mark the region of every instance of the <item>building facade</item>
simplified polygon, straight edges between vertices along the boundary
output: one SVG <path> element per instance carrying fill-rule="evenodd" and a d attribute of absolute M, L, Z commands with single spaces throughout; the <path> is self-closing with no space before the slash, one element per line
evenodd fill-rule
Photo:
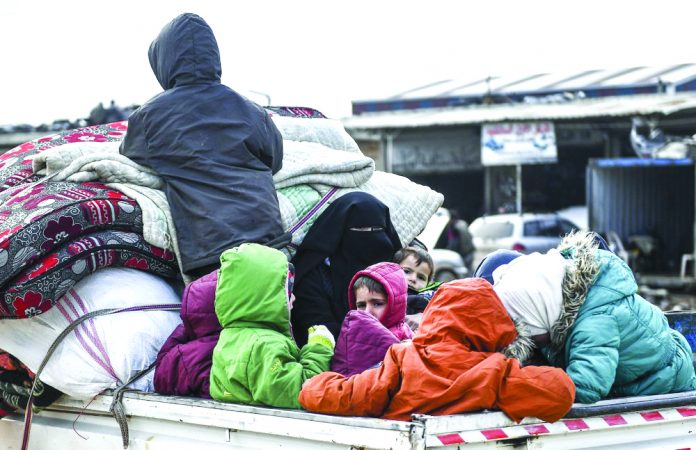
<path fill-rule="evenodd" d="M 518 189 L 521 183 L 521 206 L 524 211 L 554 211 L 565 207 L 584 204 L 586 200 L 585 184 L 587 164 L 591 159 L 637 156 L 630 140 L 634 122 L 638 117 L 656 125 L 666 134 L 691 137 L 696 131 L 696 64 L 684 64 L 676 66 L 631 68 L 613 71 L 589 71 L 573 74 L 542 74 L 512 78 L 489 78 L 481 80 L 450 80 L 415 89 L 387 98 L 353 103 L 353 116 L 343 120 L 346 129 L 371 156 L 376 154 L 377 168 L 406 176 L 443 193 L 446 207 L 457 209 L 462 217 L 469 220 L 484 214 L 515 211 L 519 208 Z M 522 162 L 520 172 L 515 165 L 484 165 L 482 161 L 486 127 L 497 124 L 534 124 L 551 123 L 557 153 L 554 161 Z"/>

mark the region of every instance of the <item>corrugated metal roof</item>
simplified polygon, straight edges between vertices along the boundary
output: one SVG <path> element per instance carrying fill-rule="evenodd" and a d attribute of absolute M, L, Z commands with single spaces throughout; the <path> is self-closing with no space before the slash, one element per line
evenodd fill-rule
<path fill-rule="evenodd" d="M 541 97 L 564 92 L 579 93 L 586 97 L 595 97 L 657 93 L 670 89 L 677 91 L 696 91 L 696 63 L 662 66 L 645 66 L 606 70 L 587 70 L 579 72 L 552 73 L 539 73 L 511 76 L 493 76 L 484 78 L 444 80 L 413 88 L 403 92 L 380 99 L 353 101 L 353 114 L 390 110 L 417 109 L 482 103 L 484 98 L 496 98 L 511 102 L 521 102 L 527 97 Z"/>
<path fill-rule="evenodd" d="M 655 94 L 595 98 L 570 101 L 562 103 L 539 104 L 523 103 L 501 104 L 496 105 L 437 108 L 367 113 L 343 119 L 344 126 L 350 130 L 360 130 L 461 125 L 511 121 L 552 120 L 566 120 L 607 117 L 626 117 L 651 114 L 668 115 L 687 110 L 696 110 L 696 93 Z"/>

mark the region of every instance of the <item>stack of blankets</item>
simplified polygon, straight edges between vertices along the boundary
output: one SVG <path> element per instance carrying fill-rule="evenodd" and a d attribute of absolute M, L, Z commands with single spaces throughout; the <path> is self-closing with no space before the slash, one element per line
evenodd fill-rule
<path fill-rule="evenodd" d="M 111 279 L 130 276 L 130 270 L 148 274 L 133 281 L 159 290 L 163 281 L 172 291 L 159 291 L 157 303 L 180 301 L 180 289 L 186 279 L 179 270 L 176 234 L 159 177 L 150 169 L 136 164 L 118 153 L 118 147 L 128 129 L 125 121 L 66 131 L 25 143 L 0 156 L 0 415 L 24 406 L 38 360 L 36 355 L 46 350 L 43 346 L 26 344 L 32 355 L 7 354 L 9 330 L 25 321 L 34 321 L 82 292 L 96 297 L 93 277 L 107 269 Z M 274 177 L 284 228 L 292 233 L 292 242 L 286 250 L 291 257 L 314 221 L 331 202 L 348 192 L 359 190 L 370 193 L 390 207 L 392 220 L 403 244 L 410 242 L 422 229 L 443 201 L 441 194 L 396 175 L 375 171 L 374 161 L 364 156 L 339 121 L 328 119 L 312 108 L 279 108 L 267 109 L 284 138 L 283 168 Z M 46 386 L 41 391 L 46 403 L 62 392 L 80 392 L 84 395 L 123 383 L 129 374 L 112 374 L 113 385 L 98 384 L 92 389 L 72 389 L 68 386 Z M 108 301 L 95 299 L 91 307 L 118 307 L 118 300 L 145 288 L 131 284 L 122 286 L 121 297 L 112 295 Z M 157 336 L 151 335 L 153 346 L 164 341 L 177 322 L 167 317 Z M 67 324 L 80 315 L 62 315 Z M 128 353 L 128 349 L 120 346 L 118 351 Z M 115 347 L 106 342 L 104 348 Z M 142 366 L 153 362 L 144 360 Z M 110 354 L 111 359 L 121 356 Z"/>
<path fill-rule="evenodd" d="M 25 406 L 38 364 L 27 364 L 31 357 L 45 352 L 50 344 L 38 346 L 41 336 L 28 335 L 20 346 L 14 346 L 19 334 L 9 332 L 18 325 L 36 331 L 33 325 L 46 320 L 43 314 L 48 312 L 66 296 L 77 283 L 106 268 L 122 267 L 147 272 L 153 277 L 176 283 L 179 278 L 179 271 L 173 251 L 148 243 L 144 238 L 142 212 L 137 202 L 115 189 L 98 182 L 52 181 L 34 171 L 32 161 L 50 150 L 81 143 L 105 144 L 121 141 L 127 128 L 124 123 L 112 124 L 68 131 L 25 143 L 0 156 L 0 416 Z M 37 405 L 49 404 L 63 392 L 40 383 L 35 390 Z M 66 364 L 65 375 L 68 384 L 71 370 Z M 5 353 L 11 347 L 13 354 Z"/>

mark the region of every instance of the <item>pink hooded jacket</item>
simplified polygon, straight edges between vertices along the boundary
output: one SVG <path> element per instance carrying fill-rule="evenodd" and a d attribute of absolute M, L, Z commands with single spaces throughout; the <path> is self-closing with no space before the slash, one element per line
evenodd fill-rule
<path fill-rule="evenodd" d="M 405 275 L 401 267 L 397 264 L 389 262 L 381 262 L 370 266 L 363 270 L 356 273 L 349 284 L 348 297 L 349 307 L 350 311 L 356 309 L 356 301 L 353 286 L 358 277 L 363 276 L 368 276 L 381 284 L 385 289 L 387 296 L 387 305 L 380 322 L 396 336 L 401 341 L 413 338 L 413 332 L 405 322 L 407 302 L 407 283 Z"/>

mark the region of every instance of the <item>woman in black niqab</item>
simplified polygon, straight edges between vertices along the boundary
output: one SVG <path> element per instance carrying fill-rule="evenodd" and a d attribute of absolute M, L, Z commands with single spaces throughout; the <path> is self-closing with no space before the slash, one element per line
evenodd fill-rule
<path fill-rule="evenodd" d="M 395 252 L 401 248 L 400 239 L 391 222 L 388 207 L 373 196 L 363 192 L 351 192 L 337 199 L 326 209 L 311 227 L 293 260 L 296 271 L 295 290 L 296 301 L 292 313 L 292 324 L 298 346 L 306 344 L 308 326 L 325 325 L 337 338 L 343 320 L 348 311 L 348 285 L 354 274 L 372 264 L 391 260 Z"/>

